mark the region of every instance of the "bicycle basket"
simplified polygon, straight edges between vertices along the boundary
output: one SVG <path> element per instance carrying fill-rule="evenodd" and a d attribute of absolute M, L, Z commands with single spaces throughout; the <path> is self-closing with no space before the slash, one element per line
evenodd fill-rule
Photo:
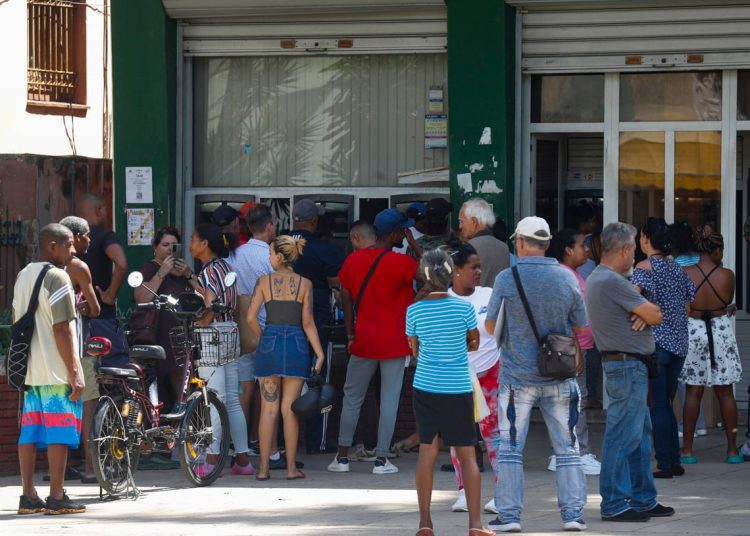
<path fill-rule="evenodd" d="M 181 367 L 185 364 L 187 356 L 191 346 L 191 342 L 188 338 L 184 328 L 181 326 L 177 326 L 170 329 L 169 334 L 175 361 L 177 366 Z"/>
<path fill-rule="evenodd" d="M 212 367 L 224 365 L 238 358 L 239 356 L 238 333 L 238 329 L 236 325 L 230 326 L 213 326 L 194 328 L 194 335 L 200 354 L 200 359 L 199 366 L 204 367 Z"/>

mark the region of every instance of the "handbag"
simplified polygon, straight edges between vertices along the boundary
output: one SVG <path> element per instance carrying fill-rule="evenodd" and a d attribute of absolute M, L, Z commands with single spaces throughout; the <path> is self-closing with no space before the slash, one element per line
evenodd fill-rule
<path fill-rule="evenodd" d="M 578 346 L 574 337 L 560 334 L 549 334 L 544 337 L 540 338 L 520 277 L 517 267 L 513 267 L 512 272 L 518 291 L 531 327 L 539 346 L 539 362 L 538 367 L 540 376 L 559 380 L 563 380 L 575 377 L 579 353 Z"/>
<path fill-rule="evenodd" d="M 27 310 L 11 327 L 11 339 L 6 358 L 6 374 L 7 382 L 10 386 L 19 391 L 25 390 L 25 383 L 28 367 L 28 361 L 30 354 L 30 349 L 35 323 L 35 314 L 38 306 L 40 289 L 47 272 L 53 267 L 50 263 L 42 268 L 34 285 Z"/>

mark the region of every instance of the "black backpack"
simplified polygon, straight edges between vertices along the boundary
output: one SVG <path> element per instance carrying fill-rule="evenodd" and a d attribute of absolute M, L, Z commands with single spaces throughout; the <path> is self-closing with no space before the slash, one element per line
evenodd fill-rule
<path fill-rule="evenodd" d="M 11 326 L 11 340 L 6 358 L 6 375 L 8 384 L 20 392 L 26 389 L 25 382 L 28 366 L 31 342 L 34 330 L 36 310 L 38 306 L 40 289 L 47 272 L 52 268 L 52 264 L 47 264 L 42 269 L 35 283 L 26 313 Z"/>

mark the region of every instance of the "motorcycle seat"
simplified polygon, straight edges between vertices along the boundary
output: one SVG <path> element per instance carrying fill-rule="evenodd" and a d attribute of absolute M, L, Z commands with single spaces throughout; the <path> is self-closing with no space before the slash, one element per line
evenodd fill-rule
<path fill-rule="evenodd" d="M 98 372 L 103 375 L 118 376 L 136 378 L 139 376 L 137 371 L 132 369 L 127 368 L 107 367 L 99 367 Z"/>
<path fill-rule="evenodd" d="M 158 345 L 135 345 L 129 348 L 129 358 L 136 361 L 143 360 L 166 360 L 166 354 L 164 348 Z"/>

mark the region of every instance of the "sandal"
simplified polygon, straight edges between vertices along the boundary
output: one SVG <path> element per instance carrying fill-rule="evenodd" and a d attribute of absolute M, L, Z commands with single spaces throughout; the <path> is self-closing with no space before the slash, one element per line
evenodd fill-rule
<path fill-rule="evenodd" d="M 744 457 L 738 454 L 737 455 L 731 456 L 727 456 L 725 460 L 725 463 L 730 464 L 739 464 L 744 463 Z"/>
<path fill-rule="evenodd" d="M 269 473 L 269 474 L 265 476 L 261 476 L 260 474 L 256 474 L 256 480 L 261 481 L 265 481 L 271 479 L 270 472 Z"/>
<path fill-rule="evenodd" d="M 432 528 L 426 527 L 422 527 L 424 528 L 420 528 L 416 533 L 415 536 L 434 536 L 434 532 Z"/>
<path fill-rule="evenodd" d="M 291 480 L 304 479 L 306 478 L 306 474 L 303 471 L 299 470 L 298 471 L 298 475 L 294 476 L 287 476 L 286 480 Z"/>
<path fill-rule="evenodd" d="M 698 462 L 697 458 L 694 456 L 682 456 L 681 454 L 680 459 L 680 463 L 684 465 L 686 464 L 690 465 L 691 464 L 697 464 Z"/>
<path fill-rule="evenodd" d="M 469 531 L 469 536 L 496 536 L 496 532 L 490 529 L 484 528 L 484 527 L 480 529 L 478 528 L 470 528 Z"/>

